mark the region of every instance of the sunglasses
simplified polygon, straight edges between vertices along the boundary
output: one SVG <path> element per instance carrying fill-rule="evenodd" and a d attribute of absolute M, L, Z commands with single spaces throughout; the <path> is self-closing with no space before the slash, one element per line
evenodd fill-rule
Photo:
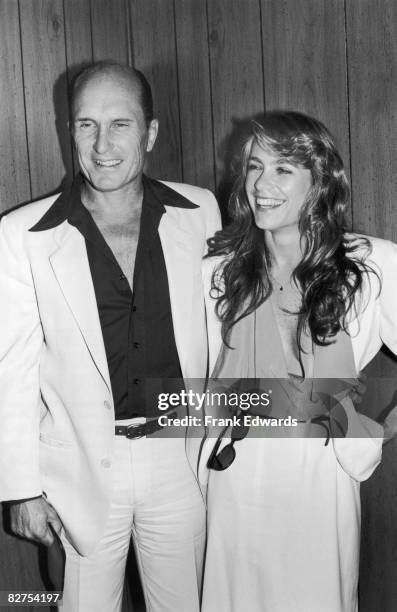
<path fill-rule="evenodd" d="M 231 441 L 218 453 L 219 448 L 225 434 L 229 427 L 225 427 L 218 438 L 216 443 L 207 462 L 207 468 L 218 471 L 222 471 L 228 468 L 233 462 L 236 456 L 236 451 L 234 447 L 235 442 L 240 441 L 246 437 L 249 431 L 249 425 L 240 425 L 238 426 L 233 426 L 231 432 Z"/>

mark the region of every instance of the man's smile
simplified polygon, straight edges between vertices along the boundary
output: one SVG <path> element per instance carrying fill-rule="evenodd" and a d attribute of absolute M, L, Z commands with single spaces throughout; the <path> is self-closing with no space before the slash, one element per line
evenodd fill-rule
<path fill-rule="evenodd" d="M 103 160 L 95 159 L 94 162 L 97 167 L 111 167 L 118 166 L 123 161 L 119 159 L 115 159 Z"/>

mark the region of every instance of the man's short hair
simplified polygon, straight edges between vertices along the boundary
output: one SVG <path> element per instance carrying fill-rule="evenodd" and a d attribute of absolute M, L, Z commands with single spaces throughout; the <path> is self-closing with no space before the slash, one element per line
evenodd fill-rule
<path fill-rule="evenodd" d="M 77 98 L 80 93 L 87 84 L 96 77 L 107 76 L 118 76 L 128 81 L 133 85 L 137 85 L 139 90 L 140 100 L 145 119 L 148 125 L 153 118 L 153 101 L 151 88 L 146 78 L 142 72 L 133 67 L 110 60 L 105 60 L 94 63 L 88 66 L 78 73 L 72 82 L 70 93 L 70 108 L 72 120 L 74 116 L 74 106 Z"/>

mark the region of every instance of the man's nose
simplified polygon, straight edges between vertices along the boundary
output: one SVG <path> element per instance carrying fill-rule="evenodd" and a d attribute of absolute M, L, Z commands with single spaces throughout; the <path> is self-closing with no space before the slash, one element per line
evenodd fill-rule
<path fill-rule="evenodd" d="M 94 145 L 94 149 L 97 153 L 102 154 L 107 152 L 111 146 L 111 142 L 110 142 L 108 129 L 104 126 L 105 127 L 99 127 L 97 131 L 95 140 Z"/>

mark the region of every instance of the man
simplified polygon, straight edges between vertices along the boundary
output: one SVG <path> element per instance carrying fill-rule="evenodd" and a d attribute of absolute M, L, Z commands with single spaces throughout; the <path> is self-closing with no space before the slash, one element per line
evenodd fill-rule
<path fill-rule="evenodd" d="M 191 445 L 190 466 L 186 458 L 185 440 L 149 436 L 159 429 L 154 394 L 145 388 L 148 379 L 205 378 L 207 367 L 207 348 L 201 266 L 207 240 L 220 226 L 217 204 L 210 192 L 192 186 L 160 183 L 143 176 L 144 160 L 155 144 L 159 123 L 154 119 L 150 87 L 141 72 L 112 62 L 97 63 L 82 72 L 75 81 L 71 101 L 72 133 L 81 173 L 68 191 L 14 211 L 2 219 L 0 234 L 0 315 L 3 327 L 0 337 L 0 500 L 12 500 L 11 521 L 15 533 L 49 546 L 58 532 L 67 551 L 63 608 L 64 612 L 120 610 L 125 563 L 132 533 L 147 605 L 151 611 L 193 612 L 198 610 L 205 528 L 204 504 L 196 478 L 198 438 Z"/>

